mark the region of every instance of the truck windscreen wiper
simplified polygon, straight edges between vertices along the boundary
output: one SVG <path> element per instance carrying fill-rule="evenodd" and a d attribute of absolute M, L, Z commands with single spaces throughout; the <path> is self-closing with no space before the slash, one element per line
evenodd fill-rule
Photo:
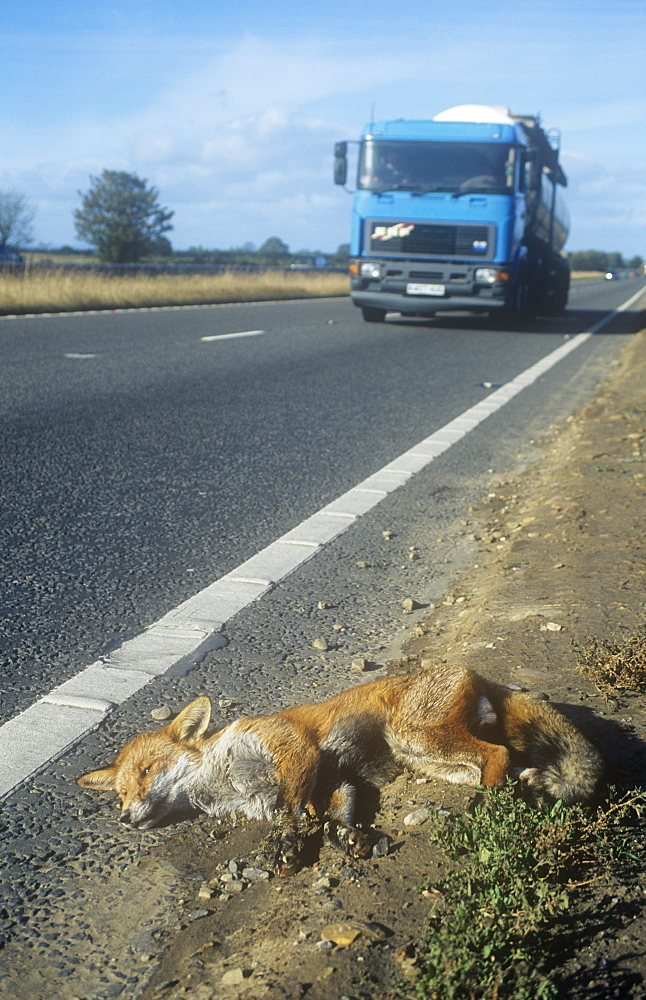
<path fill-rule="evenodd" d="M 500 194 L 501 190 L 496 187 L 489 188 L 477 187 L 461 189 L 452 193 L 451 198 L 457 199 L 465 195 L 478 194 L 483 195 Z"/>

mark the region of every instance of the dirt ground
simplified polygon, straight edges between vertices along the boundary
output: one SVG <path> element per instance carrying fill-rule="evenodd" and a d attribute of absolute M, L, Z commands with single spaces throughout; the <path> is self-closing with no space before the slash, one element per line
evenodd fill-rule
<path fill-rule="evenodd" d="M 646 757 L 646 703 L 643 695 L 621 692 L 608 701 L 578 669 L 572 641 L 627 635 L 644 622 L 644 503 L 646 484 L 643 449 L 646 436 L 646 333 L 626 345 L 610 377 L 583 411 L 552 431 L 542 444 L 542 458 L 511 481 L 491 483 L 489 494 L 469 513 L 465 528 L 479 542 L 478 564 L 457 580 L 441 604 L 411 614 L 409 638 L 399 652 L 403 662 L 459 660 L 497 681 L 546 692 L 554 703 L 565 706 L 603 749 L 613 781 L 631 787 L 643 780 Z M 213 997 L 327 1000 L 331 998 L 390 997 L 397 982 L 412 996 L 416 977 L 415 946 L 424 936 L 430 911 L 438 904 L 432 891 L 418 889 L 442 876 L 443 857 L 428 841 L 427 827 L 405 824 L 406 816 L 423 806 L 460 811 L 470 803 L 469 791 L 403 776 L 383 790 L 375 824 L 393 839 L 388 856 L 350 863 L 326 845 L 315 845 L 312 863 L 290 879 L 245 877 L 222 895 L 231 866 L 262 868 L 259 823 L 216 826 L 202 819 L 193 826 L 190 862 L 184 841 L 181 858 L 172 840 L 157 849 L 175 867 L 189 870 L 196 894 L 185 900 L 185 915 L 144 995 L 146 1000 L 200 1000 Z M 584 897 L 558 945 L 556 960 L 561 996 L 590 998 L 646 996 L 646 916 L 643 884 L 625 872 L 600 879 Z"/>

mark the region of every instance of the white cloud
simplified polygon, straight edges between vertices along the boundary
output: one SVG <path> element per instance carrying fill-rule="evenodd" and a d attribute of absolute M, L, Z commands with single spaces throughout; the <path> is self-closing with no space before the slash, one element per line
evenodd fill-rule
<path fill-rule="evenodd" d="M 637 170 L 607 158 L 615 150 L 635 148 L 635 124 L 643 122 L 645 109 L 643 100 L 581 102 L 574 74 L 581 73 L 579 61 L 569 70 L 567 37 L 554 32 L 549 46 L 544 35 L 510 24 L 505 32 L 466 26 L 457 37 L 451 16 L 425 34 L 401 27 L 397 33 L 366 30 L 361 46 L 351 32 L 319 37 L 259 38 L 250 33 L 238 41 L 191 47 L 196 66 L 187 72 L 186 53 L 175 64 L 171 44 L 164 46 L 165 83 L 145 106 L 135 92 L 132 104 L 98 112 L 85 105 L 32 131 L 7 119 L 3 145 L 12 149 L 11 167 L 0 174 L 0 185 L 18 188 L 37 204 L 36 230 L 40 238 L 50 242 L 74 241 L 72 213 L 93 175 L 107 168 L 135 171 L 159 189 L 161 203 L 175 210 L 174 245 L 224 246 L 279 235 L 293 246 L 311 245 L 331 249 L 349 237 L 350 200 L 331 184 L 331 156 L 334 139 L 356 136 L 376 100 L 378 117 L 428 117 L 447 105 L 476 100 L 486 103 L 510 103 L 517 112 L 542 107 L 546 125 L 558 125 L 564 133 L 564 160 L 572 181 L 568 196 L 574 221 L 572 240 L 598 226 L 598 245 L 620 220 L 628 239 L 638 242 L 636 204 L 645 192 Z"/>

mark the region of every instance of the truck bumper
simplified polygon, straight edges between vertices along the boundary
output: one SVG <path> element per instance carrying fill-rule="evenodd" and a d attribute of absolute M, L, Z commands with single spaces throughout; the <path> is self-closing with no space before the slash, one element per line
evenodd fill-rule
<path fill-rule="evenodd" d="M 430 316 L 439 311 L 455 310 L 486 311 L 504 309 L 507 303 L 505 297 L 484 294 L 487 290 L 480 294 L 466 295 L 423 296 L 364 290 L 351 290 L 351 298 L 355 306 L 363 308 L 370 308 L 416 316 Z"/>

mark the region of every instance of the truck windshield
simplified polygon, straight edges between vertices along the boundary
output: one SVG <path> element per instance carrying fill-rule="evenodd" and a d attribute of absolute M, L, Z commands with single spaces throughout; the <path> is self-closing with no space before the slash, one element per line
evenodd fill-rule
<path fill-rule="evenodd" d="M 415 192 L 442 191 L 457 194 L 471 192 L 507 194 L 514 182 L 514 148 L 504 144 L 490 143 L 366 140 L 361 145 L 358 173 L 358 189 L 378 192 L 405 190 Z"/>

